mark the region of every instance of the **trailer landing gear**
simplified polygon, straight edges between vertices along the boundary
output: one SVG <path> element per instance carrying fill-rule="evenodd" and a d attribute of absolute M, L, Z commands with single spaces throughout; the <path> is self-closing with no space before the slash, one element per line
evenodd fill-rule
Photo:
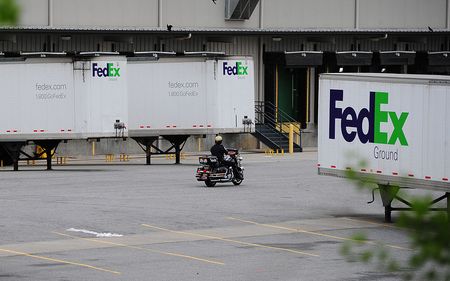
<path fill-rule="evenodd" d="M 52 170 L 52 163 L 51 161 L 56 149 L 59 144 L 61 140 L 44 140 L 40 141 L 34 141 L 34 143 L 42 147 L 43 151 L 39 154 L 31 155 L 21 149 L 28 143 L 26 141 L 14 142 L 6 142 L 0 143 L 3 149 L 9 156 L 12 161 L 14 171 L 19 171 L 19 161 L 28 160 L 37 160 L 42 158 L 40 158 L 45 152 L 47 163 L 47 170 Z"/>
<path fill-rule="evenodd" d="M 133 139 L 139 144 L 146 154 L 146 165 L 151 165 L 151 155 L 156 154 L 156 155 L 167 154 L 173 154 L 173 150 L 175 153 L 175 164 L 180 164 L 181 155 L 181 151 L 183 148 L 186 141 L 189 137 L 189 135 L 167 135 L 169 136 L 162 136 L 167 140 L 173 145 L 166 150 L 162 150 L 153 143 L 159 138 L 157 136 L 147 137 L 134 137 Z M 156 152 L 150 152 L 152 147 Z"/>
<path fill-rule="evenodd" d="M 18 171 L 18 163 L 20 159 L 20 155 L 23 154 L 22 147 L 26 145 L 26 142 L 6 142 L 0 144 L 1 145 L 3 149 L 9 156 L 12 161 L 13 169 L 14 171 Z"/>
<path fill-rule="evenodd" d="M 398 195 L 400 188 L 395 186 L 383 185 L 379 185 L 380 194 L 385 211 L 385 222 L 392 223 L 392 211 L 411 211 L 412 207 L 411 203 L 406 200 Z M 443 200 L 447 198 L 447 208 L 429 208 L 430 211 L 447 211 L 448 219 L 450 223 L 450 193 L 448 192 L 443 195 L 435 199 L 429 203 L 430 207 Z M 402 203 L 408 207 L 392 207 L 392 203 L 394 199 Z"/>
<path fill-rule="evenodd" d="M 60 142 L 60 140 L 44 140 L 42 141 L 35 141 L 36 144 L 40 146 L 43 150 L 43 151 L 40 156 L 39 154 L 37 157 L 39 157 L 45 153 L 46 154 L 47 166 L 47 170 L 52 170 L 52 157 L 53 157 Z"/>

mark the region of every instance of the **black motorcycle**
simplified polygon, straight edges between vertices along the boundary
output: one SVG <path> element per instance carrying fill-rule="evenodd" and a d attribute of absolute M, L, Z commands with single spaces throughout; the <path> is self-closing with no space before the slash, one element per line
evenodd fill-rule
<path fill-rule="evenodd" d="M 244 175 L 243 173 L 244 169 L 241 165 L 242 157 L 239 156 L 238 150 L 234 149 L 228 149 L 228 155 L 225 155 L 223 162 L 220 164 L 218 158 L 214 156 L 203 156 L 199 157 L 199 162 L 201 166 L 197 168 L 196 177 L 198 181 L 204 181 L 207 187 L 214 187 L 218 182 L 222 183 L 227 182 L 231 182 L 235 185 L 240 185 L 244 179 Z M 237 178 L 233 170 L 233 165 L 235 166 L 238 173 L 239 173 L 239 177 Z"/>

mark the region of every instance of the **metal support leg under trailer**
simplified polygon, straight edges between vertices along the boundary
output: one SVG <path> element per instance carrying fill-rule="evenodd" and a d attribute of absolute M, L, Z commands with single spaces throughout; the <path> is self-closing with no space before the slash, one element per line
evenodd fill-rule
<path fill-rule="evenodd" d="M 35 141 L 34 143 L 38 145 L 43 149 L 43 153 L 41 155 L 44 153 L 46 154 L 47 166 L 47 170 L 52 170 L 52 158 L 56 152 L 56 150 L 60 142 L 60 140 L 44 140 L 42 141 Z M 39 154 L 38 157 L 40 156 Z"/>
<path fill-rule="evenodd" d="M 43 140 L 41 141 L 35 141 L 34 143 L 42 147 L 43 151 L 38 154 L 31 155 L 27 153 L 21 149 L 28 143 L 25 141 L 3 142 L 0 145 L 2 148 L 8 155 L 12 161 L 13 169 L 14 171 L 18 171 L 19 167 L 19 161 L 30 160 L 39 160 L 44 153 L 46 154 L 47 166 L 47 170 L 52 170 L 52 165 L 51 161 L 56 149 L 59 144 L 61 140 Z"/>
<path fill-rule="evenodd" d="M 151 165 L 151 155 L 155 154 L 156 155 L 173 154 L 175 151 L 175 164 L 180 164 L 181 155 L 181 151 L 183 148 L 186 141 L 189 137 L 189 135 L 171 135 L 167 136 L 162 136 L 167 140 L 173 145 L 166 150 L 163 150 L 153 144 L 157 141 L 159 137 L 155 136 L 149 137 L 132 137 L 141 147 L 146 154 L 146 165 Z M 152 147 L 156 152 L 151 151 Z"/>
<path fill-rule="evenodd" d="M 20 159 L 20 155 L 24 152 L 22 152 L 22 147 L 26 145 L 26 142 L 22 141 L 18 142 L 8 142 L 0 143 L 3 149 L 9 156 L 12 161 L 13 169 L 14 171 L 18 171 L 18 164 Z"/>
<path fill-rule="evenodd" d="M 151 154 L 152 156 L 151 148 L 158 149 L 157 146 L 154 145 L 154 142 L 158 140 L 158 137 L 134 137 L 133 139 L 137 142 L 140 147 L 142 148 L 146 155 L 146 165 L 151 165 Z"/>
<path fill-rule="evenodd" d="M 379 185 L 380 194 L 385 211 L 385 221 L 391 223 L 392 221 L 392 211 L 411 211 L 412 207 L 411 203 L 406 200 L 398 195 L 400 188 L 395 186 L 383 185 Z M 429 208 L 430 211 L 446 211 L 449 222 L 450 220 L 450 193 L 448 192 L 443 195 L 431 201 L 429 205 L 430 207 L 437 203 L 446 199 L 447 204 L 447 208 Z M 392 207 L 392 203 L 394 199 L 402 203 L 408 207 Z"/>
<path fill-rule="evenodd" d="M 169 141 L 172 145 L 171 149 L 172 148 L 175 149 L 175 155 L 176 159 L 175 160 L 175 164 L 180 164 L 181 155 L 181 151 L 183 148 L 186 142 L 186 141 L 189 137 L 190 136 L 182 135 L 170 135 L 168 136 L 163 136 L 165 139 Z"/>

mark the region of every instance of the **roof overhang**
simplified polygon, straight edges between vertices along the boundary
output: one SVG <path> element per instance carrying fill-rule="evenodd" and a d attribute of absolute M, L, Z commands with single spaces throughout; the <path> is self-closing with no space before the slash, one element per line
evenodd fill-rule
<path fill-rule="evenodd" d="M 172 27 L 170 32 L 167 28 L 151 27 L 100 27 L 78 26 L 53 27 L 47 26 L 15 26 L 11 27 L 5 26 L 0 26 L 0 33 L 46 33 L 69 34 L 85 33 L 98 34 L 178 34 L 186 34 L 188 33 L 210 35 L 218 34 L 225 35 L 290 35 L 311 35 L 315 36 L 320 35 L 347 35 L 366 36 L 370 39 L 377 40 L 385 39 L 389 36 L 396 35 L 450 35 L 450 30 L 446 29 L 436 29 L 432 31 L 426 29 L 380 29 L 326 28 L 297 28 L 287 29 L 283 28 L 279 29 L 275 28 L 205 28 L 191 27 L 180 28 Z"/>

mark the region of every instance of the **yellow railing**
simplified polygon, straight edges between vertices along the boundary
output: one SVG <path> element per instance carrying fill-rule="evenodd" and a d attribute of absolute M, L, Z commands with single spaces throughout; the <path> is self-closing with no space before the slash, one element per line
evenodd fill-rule
<path fill-rule="evenodd" d="M 290 132 L 290 125 L 293 125 L 293 140 L 295 144 L 300 145 L 300 131 L 301 123 L 299 122 L 284 122 L 280 123 L 277 123 L 276 125 L 276 129 L 281 132 L 283 133 L 287 133 Z"/>

